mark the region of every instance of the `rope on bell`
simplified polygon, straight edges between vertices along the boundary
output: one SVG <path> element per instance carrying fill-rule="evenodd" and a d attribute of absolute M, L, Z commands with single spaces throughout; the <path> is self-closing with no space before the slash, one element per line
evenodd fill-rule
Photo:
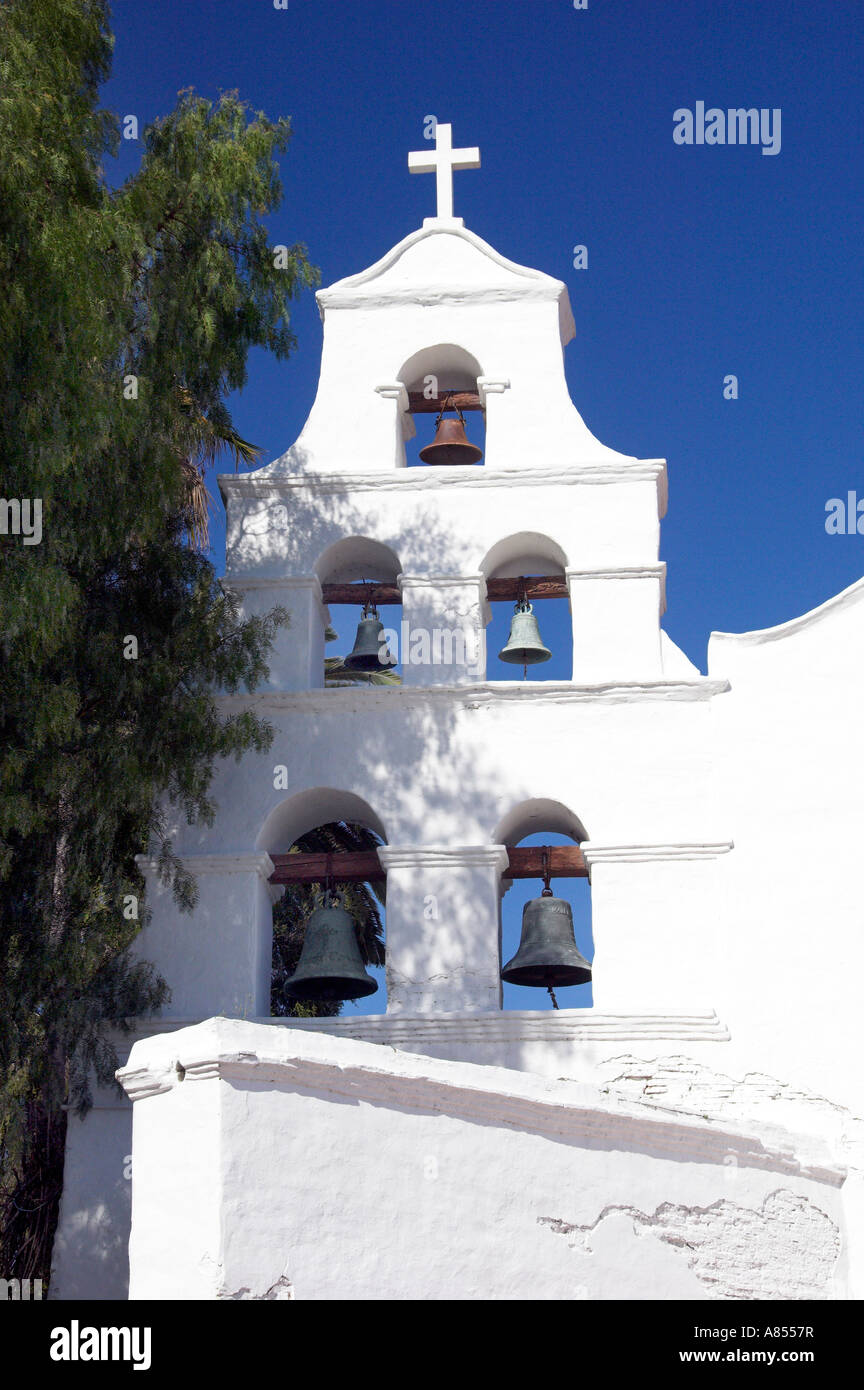
<path fill-rule="evenodd" d="M 542 876 L 544 885 L 541 896 L 550 898 L 553 894 L 550 883 L 551 875 L 549 864 L 549 848 L 543 847 L 541 856 Z M 553 1008 L 560 1011 L 560 1007 L 552 986 L 548 984 L 547 989 L 550 996 Z"/>

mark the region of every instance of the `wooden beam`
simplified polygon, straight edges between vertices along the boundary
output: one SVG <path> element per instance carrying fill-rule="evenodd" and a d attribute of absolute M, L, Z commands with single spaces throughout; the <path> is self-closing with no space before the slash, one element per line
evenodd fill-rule
<path fill-rule="evenodd" d="M 548 599 L 567 598 L 569 593 L 565 575 L 557 576 L 518 578 L 504 578 L 487 580 L 487 596 L 490 602 L 501 601 L 517 602 L 524 586 L 525 595 L 530 601 Z"/>
<path fill-rule="evenodd" d="M 568 597 L 567 580 L 563 575 L 540 577 L 491 579 L 487 581 L 487 594 L 490 602 L 516 602 L 520 597 L 523 586 L 527 598 L 532 601 Z M 348 605 L 361 606 L 368 600 L 381 605 L 388 604 L 402 605 L 402 595 L 397 585 L 384 583 L 325 583 L 322 587 L 323 599 L 326 605 Z"/>
<path fill-rule="evenodd" d="M 384 583 L 377 584 L 371 583 L 340 584 L 336 583 L 325 583 L 322 587 L 323 602 L 328 605 L 346 605 L 361 606 L 368 601 L 373 601 L 378 605 L 393 604 L 402 605 L 402 592 L 396 585 Z"/>
<path fill-rule="evenodd" d="M 479 411 L 484 409 L 480 396 L 475 392 L 462 392 L 451 393 L 445 392 L 433 397 L 426 397 L 423 392 L 408 392 L 409 410 L 411 414 L 428 413 L 437 413 L 443 409 L 446 401 L 448 408 L 466 411 Z"/>
<path fill-rule="evenodd" d="M 321 853 L 271 854 L 275 869 L 269 880 L 272 884 L 323 883 L 329 871 L 333 882 L 371 882 L 384 880 L 385 876 L 375 851 Z M 541 879 L 543 875 L 543 846 L 509 848 L 509 864 L 502 875 L 504 879 Z M 588 871 L 581 848 L 573 846 L 552 846 L 548 849 L 550 877 L 555 878 L 588 877 Z"/>
<path fill-rule="evenodd" d="M 375 851 L 347 851 L 330 854 L 320 853 L 270 854 L 275 869 L 269 881 L 275 884 L 304 883 L 323 883 L 326 879 L 329 867 L 333 882 L 364 882 L 384 879 L 385 875 Z"/>
<path fill-rule="evenodd" d="M 547 849 L 550 877 L 555 878 L 588 877 L 588 868 L 581 850 L 576 844 L 564 846 L 552 846 Z M 544 852 L 542 846 L 508 848 L 509 865 L 502 875 L 503 879 L 538 879 L 543 877 L 542 857 Z"/>

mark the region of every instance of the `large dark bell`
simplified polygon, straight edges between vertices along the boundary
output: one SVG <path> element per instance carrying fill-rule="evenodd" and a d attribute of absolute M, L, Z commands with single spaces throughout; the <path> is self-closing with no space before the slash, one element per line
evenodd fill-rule
<path fill-rule="evenodd" d="M 454 465 L 476 464 L 482 457 L 482 450 L 468 441 L 462 419 L 442 419 L 438 423 L 434 440 L 421 451 L 419 457 L 422 461 L 431 465 Z"/>
<path fill-rule="evenodd" d="M 539 631 L 539 627 L 531 605 L 528 602 L 517 604 L 512 620 L 508 641 L 499 653 L 499 660 L 506 663 L 524 666 L 542 663 L 550 659 L 552 654 L 543 644 Z"/>
<path fill-rule="evenodd" d="M 360 998 L 374 993 L 378 987 L 374 979 L 367 974 L 362 961 L 353 920 L 347 911 L 337 906 L 316 909 L 307 924 L 298 967 L 285 986 L 286 993 L 298 1000 L 321 1000 L 328 1001 Z"/>
<path fill-rule="evenodd" d="M 391 671 L 393 663 L 389 650 L 380 639 L 385 627 L 377 615 L 362 617 L 357 630 L 353 651 L 346 657 L 344 664 L 347 669 L 368 672 L 376 672 Z"/>
<path fill-rule="evenodd" d="M 550 895 L 530 901 L 524 906 L 521 939 L 518 952 L 501 970 L 502 979 L 515 985 L 540 987 L 568 986 L 590 982 L 592 975 L 591 967 L 576 947 L 571 907 L 568 902 Z"/>

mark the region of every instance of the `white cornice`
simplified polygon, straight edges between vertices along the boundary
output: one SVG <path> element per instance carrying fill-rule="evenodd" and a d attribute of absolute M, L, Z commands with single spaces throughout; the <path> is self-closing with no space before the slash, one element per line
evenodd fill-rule
<path fill-rule="evenodd" d="M 734 847 L 733 841 L 707 842 L 687 842 L 651 844 L 603 844 L 585 840 L 580 846 L 589 869 L 599 863 L 632 863 L 660 861 L 713 859 L 730 852 Z"/>
<path fill-rule="evenodd" d="M 455 487 L 467 489 L 627 484 L 635 482 L 653 482 L 658 488 L 662 512 L 665 508 L 666 488 L 666 461 L 661 459 L 631 460 L 621 456 L 621 462 L 575 462 L 560 467 L 534 466 L 521 469 L 495 469 L 488 466 L 450 467 L 445 470 L 433 466 L 389 469 L 378 472 L 331 472 L 315 471 L 284 473 L 276 471 L 278 460 L 255 473 L 242 475 L 219 475 L 217 479 L 223 497 L 253 497 L 272 498 L 294 492 L 307 492 L 314 496 L 402 490 L 422 492 Z"/>
<path fill-rule="evenodd" d="M 301 1027 L 365 1041 L 398 1045 L 410 1050 L 411 1044 L 478 1043 L 497 1046 L 523 1042 L 564 1043 L 599 1041 L 629 1042 L 661 1040 L 728 1042 L 730 1038 L 728 1029 L 713 1011 L 675 1013 L 609 1014 L 586 1008 L 551 1011 L 505 1010 L 487 1013 L 403 1014 L 330 1019 L 284 1020 L 286 1026 L 296 1023 Z"/>
<path fill-rule="evenodd" d="M 511 383 L 509 379 L 501 377 L 497 378 L 486 376 L 480 376 L 477 380 L 477 390 L 484 407 L 488 395 L 502 394 L 511 388 Z"/>
<path fill-rule="evenodd" d="M 436 868 L 449 869 L 461 867 L 485 867 L 502 871 L 508 865 L 508 852 L 506 847 L 498 845 L 448 846 L 435 845 L 401 846 L 388 845 L 378 847 L 378 856 L 382 866 L 387 871 L 404 868 Z"/>
<path fill-rule="evenodd" d="M 319 310 L 332 310 L 371 309 L 404 306 L 414 309 L 418 308 L 491 304 L 496 306 L 511 301 L 546 303 L 550 301 L 561 303 L 563 296 L 558 289 L 539 282 L 528 283 L 524 285 L 503 281 L 496 283 L 478 285 L 432 282 L 424 284 L 371 288 L 358 292 L 354 290 L 342 291 L 335 287 L 318 293 Z M 569 311 L 569 298 L 565 303 Z"/>
<path fill-rule="evenodd" d="M 363 1102 L 451 1116 L 583 1144 L 606 1144 L 673 1156 L 682 1161 L 728 1163 L 733 1154 L 737 1165 L 813 1179 L 837 1187 L 844 1181 L 846 1169 L 832 1162 L 826 1148 L 810 1138 L 798 1143 L 787 1131 L 751 1130 L 681 1112 L 673 1113 L 608 1094 L 593 1085 L 547 1078 L 474 1063 L 454 1062 L 371 1046 L 333 1034 L 331 1019 L 326 1033 L 291 1026 L 282 1030 L 219 1017 L 186 1031 L 139 1041 L 117 1077 L 133 1102 L 199 1082 L 255 1083 Z"/>
<path fill-rule="evenodd" d="M 486 580 L 484 574 L 413 575 L 401 573 L 396 580 L 400 590 L 409 589 L 428 589 L 435 590 L 454 587 L 475 586 L 485 589 Z"/>
<path fill-rule="evenodd" d="M 729 681 L 700 677 L 693 680 L 665 680 L 642 682 L 615 682 L 587 685 L 556 681 L 498 682 L 420 687 L 408 686 L 383 687 L 357 686 L 297 691 L 260 691 L 253 694 L 218 695 L 214 697 L 223 711 L 230 712 L 253 710 L 263 713 L 292 713 L 343 716 L 353 710 L 386 710 L 394 714 L 400 709 L 422 709 L 431 704 L 457 706 L 470 709 L 525 703 L 536 707 L 600 703 L 619 704 L 650 702 L 706 702 L 730 690 Z"/>
<path fill-rule="evenodd" d="M 666 572 L 666 566 L 665 561 L 654 565 L 608 567 L 602 568 L 578 570 L 573 568 L 565 568 L 565 577 L 570 581 L 605 579 L 658 579 L 665 582 Z"/>
<path fill-rule="evenodd" d="M 404 1013 L 328 1018 L 299 1019 L 266 1016 L 247 1020 L 257 1025 L 306 1029 L 364 1041 L 376 1041 L 386 1044 L 406 1044 L 412 1040 L 425 1042 L 538 1042 L 671 1040 L 729 1042 L 730 1031 L 713 1010 L 698 1009 L 676 1012 L 608 1013 L 589 1008 L 557 1010 L 505 1010 L 485 1012 Z M 147 1037 L 200 1025 L 205 1019 L 156 1017 L 129 1020 L 136 1036 Z"/>
<path fill-rule="evenodd" d="M 315 575 L 293 576 L 289 575 L 273 576 L 259 576 L 255 575 L 245 576 L 241 574 L 233 575 L 225 574 L 221 580 L 223 585 L 238 593 L 247 591 L 279 588 L 286 590 L 311 591 L 319 601 L 323 600 L 320 579 Z"/>
<path fill-rule="evenodd" d="M 178 856 L 183 866 L 196 876 L 211 874 L 225 875 L 255 873 L 266 882 L 274 871 L 275 866 L 267 852 L 231 852 L 233 853 Z M 139 854 L 134 860 L 143 874 L 157 874 L 159 867 L 159 859 Z"/>

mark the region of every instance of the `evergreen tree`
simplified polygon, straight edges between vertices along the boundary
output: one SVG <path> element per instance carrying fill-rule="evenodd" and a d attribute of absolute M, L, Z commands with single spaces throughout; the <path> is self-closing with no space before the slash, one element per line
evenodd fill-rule
<path fill-rule="evenodd" d="M 256 687 L 281 613 L 243 621 L 201 549 L 203 469 L 224 444 L 237 461 L 252 457 L 231 426 L 224 397 L 245 383 L 248 351 L 258 345 L 285 359 L 295 344 L 289 325 L 289 302 L 318 279 L 301 244 L 275 257 L 262 219 L 281 198 L 277 159 L 289 145 L 290 123 L 252 114 L 234 94 L 211 103 L 186 92 L 172 113 L 145 131 L 140 169 L 118 190 L 108 186 L 101 162 L 116 149 L 118 122 L 98 105 L 98 88 L 108 75 L 112 43 L 105 0 L 5 0 L 0 11 L 0 448 L 3 490 L 0 547 L 0 1265 L 4 1277 L 46 1276 L 60 1185 L 65 1104 L 86 1108 L 91 1074 L 107 1083 L 118 1063 L 110 1032 L 163 1001 L 166 986 L 128 951 L 146 915 L 134 855 L 154 846 L 180 905 L 191 905 L 196 887 L 170 853 L 165 806 L 205 823 L 213 814 L 208 791 L 215 760 L 268 746 L 270 729 L 250 712 L 224 718 L 214 692 Z M 41 511 L 41 538 L 15 525 L 22 503 L 31 520 Z"/>

